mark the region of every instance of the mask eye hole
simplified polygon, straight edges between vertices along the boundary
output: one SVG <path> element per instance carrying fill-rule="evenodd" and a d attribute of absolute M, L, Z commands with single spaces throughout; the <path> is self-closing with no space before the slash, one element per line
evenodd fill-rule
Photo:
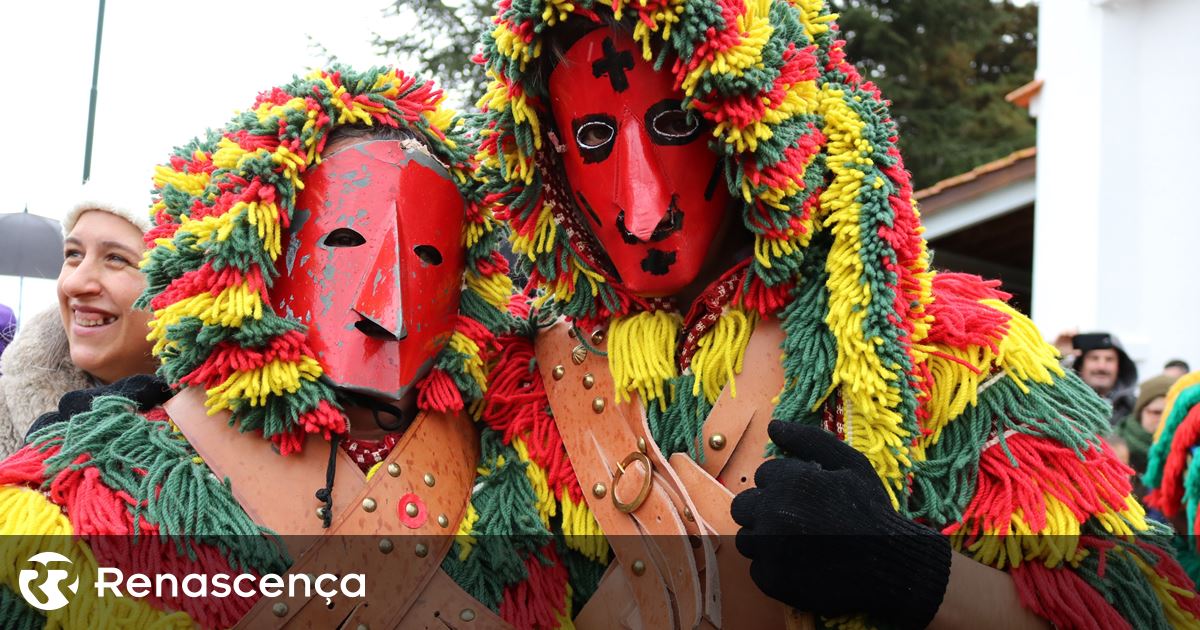
<path fill-rule="evenodd" d="M 580 155 L 584 163 L 595 163 L 603 161 L 611 154 L 618 129 L 615 119 L 611 115 L 601 113 L 588 115 L 582 118 L 572 121 L 575 141 Z"/>
<path fill-rule="evenodd" d="M 443 260 L 441 253 L 437 248 L 431 245 L 417 245 L 413 250 L 416 255 L 425 263 L 433 266 L 437 266 L 441 264 Z"/>
<path fill-rule="evenodd" d="M 576 141 L 581 149 L 590 150 L 595 150 L 612 141 L 615 136 L 615 128 L 606 121 L 589 121 L 580 126 L 576 133 Z"/>
<path fill-rule="evenodd" d="M 359 233 L 352 229 L 343 227 L 335 229 L 324 237 L 322 244 L 327 247 L 336 248 L 349 248 L 361 246 L 366 242 L 364 237 Z"/>
<path fill-rule="evenodd" d="M 656 144 L 665 145 L 682 145 L 692 142 L 700 133 L 700 123 L 697 116 L 683 109 L 680 101 L 676 99 L 667 99 L 656 104 L 648 110 L 645 117 L 646 127 L 651 138 Z"/>

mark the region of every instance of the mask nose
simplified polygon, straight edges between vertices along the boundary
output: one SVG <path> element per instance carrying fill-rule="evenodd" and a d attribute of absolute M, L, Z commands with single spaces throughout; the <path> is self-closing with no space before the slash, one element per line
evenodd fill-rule
<path fill-rule="evenodd" d="M 362 280 L 355 297 L 353 310 L 361 319 L 353 325 L 358 330 L 369 337 L 391 341 L 400 341 L 408 335 L 404 323 L 402 294 L 400 286 L 400 261 L 397 236 L 394 230 L 388 230 L 383 236 L 382 243 L 375 256 L 374 264 L 367 266 L 368 274 Z"/>
<path fill-rule="evenodd" d="M 618 173 L 615 201 L 625 214 L 625 228 L 640 241 L 647 242 L 670 208 L 671 192 L 643 128 L 635 119 L 627 118 L 618 135 L 617 157 Z"/>

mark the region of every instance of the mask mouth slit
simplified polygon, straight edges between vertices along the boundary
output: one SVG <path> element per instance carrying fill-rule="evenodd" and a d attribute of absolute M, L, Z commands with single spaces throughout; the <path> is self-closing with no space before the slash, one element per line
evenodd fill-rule
<path fill-rule="evenodd" d="M 353 325 L 358 331 L 371 338 L 389 341 L 398 341 L 399 339 L 385 328 L 377 323 L 366 318 L 362 318 Z"/>

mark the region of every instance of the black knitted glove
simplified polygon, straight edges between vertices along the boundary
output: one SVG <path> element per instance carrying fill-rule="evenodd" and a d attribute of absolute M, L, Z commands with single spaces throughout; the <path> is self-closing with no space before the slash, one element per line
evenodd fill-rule
<path fill-rule="evenodd" d="M 172 397 L 173 393 L 162 379 L 150 374 L 139 374 L 103 386 L 69 392 L 60 398 L 57 411 L 48 412 L 37 419 L 26 434 L 26 438 L 35 432 L 47 426 L 69 420 L 76 415 L 90 411 L 94 399 L 100 396 L 117 395 L 132 399 L 137 405 L 139 411 L 144 412 L 164 403 Z"/>
<path fill-rule="evenodd" d="M 894 511 L 881 482 L 866 457 L 821 428 L 774 421 L 769 425 L 769 437 L 790 456 L 765 462 L 755 471 L 755 487 L 739 494 L 732 503 L 732 517 L 742 526 L 735 540 L 738 551 L 751 560 L 751 577 L 764 593 L 798 609 L 826 616 L 860 613 L 907 628 L 922 628 L 929 624 L 941 604 L 948 582 L 952 554 L 948 540 L 934 531 L 906 519 Z"/>

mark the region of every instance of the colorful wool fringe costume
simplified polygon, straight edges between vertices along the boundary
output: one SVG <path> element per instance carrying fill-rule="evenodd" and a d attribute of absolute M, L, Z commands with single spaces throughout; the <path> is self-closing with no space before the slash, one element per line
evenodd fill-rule
<path fill-rule="evenodd" d="M 499 233 L 479 196 L 471 160 L 473 148 L 462 120 L 441 106 L 441 92 L 396 70 L 378 68 L 362 73 L 337 68 L 317 72 L 266 92 L 227 125 L 180 148 L 155 173 L 154 227 L 146 237 L 150 248 L 142 265 L 149 285 L 141 301 L 155 312 L 150 336 L 164 376 L 173 387 L 205 389 L 209 413 L 229 410 L 240 429 L 273 441 L 283 457 L 302 448 L 306 434 L 343 435 L 349 428 L 318 361 L 306 344 L 307 327 L 275 310 L 269 293 L 305 174 L 319 164 L 330 132 L 339 127 L 396 127 L 410 130 L 449 171 L 468 201 L 462 241 L 467 261 L 458 327 L 419 388 L 418 408 L 452 413 L 478 402 L 485 389 L 485 365 L 495 345 L 495 334 L 508 331 L 511 287 L 505 262 L 494 249 Z M 0 468 L 0 534 L 22 534 L 21 548 L 4 550 L 15 564 L 39 551 L 55 550 L 70 558 L 82 579 L 76 600 L 68 607 L 43 614 L 23 604 L 13 566 L 0 575 L 0 611 L 6 627 L 102 626 L 223 628 L 233 626 L 254 603 L 247 599 L 147 598 L 96 598 L 92 582 L 97 564 L 150 575 L 160 572 L 284 573 L 290 562 L 273 533 L 257 525 L 236 502 L 228 483 L 216 478 L 160 407 L 141 415 L 128 399 L 112 396 L 99 398 L 90 412 L 41 430 Z"/>
<path fill-rule="evenodd" d="M 1193 372 L 1181 378 L 1169 390 L 1161 424 L 1149 452 L 1148 465 L 1143 481 L 1151 491 L 1145 500 L 1147 505 L 1159 510 L 1176 525 L 1178 532 L 1175 541 L 1180 560 L 1193 582 L 1200 586 L 1200 549 L 1197 545 L 1197 534 L 1200 530 L 1198 510 L 1200 503 L 1200 457 L 1196 456 L 1200 447 L 1200 372 Z"/>
<path fill-rule="evenodd" d="M 1150 533 L 1164 532 L 1132 497 L 1128 474 L 1098 435 L 1108 427 L 1106 407 L 1077 377 L 1060 369 L 1055 351 L 997 287 L 976 277 L 932 271 L 887 100 L 846 61 L 835 20 L 821 0 L 689 0 L 526 2 L 503 1 L 481 56 L 491 83 L 485 98 L 480 162 L 486 177 L 486 199 L 512 227 L 512 243 L 531 279 L 538 322 L 564 317 L 583 331 L 607 329 L 609 366 L 620 397 L 644 404 L 655 439 L 664 451 L 703 456 L 697 446 L 703 421 L 723 388 L 735 388 L 755 323 L 774 318 L 787 334 L 779 356 L 787 378 L 773 414 L 776 419 L 827 426 L 867 456 L 899 512 L 949 535 L 956 550 L 1011 574 L 1025 606 L 1061 627 L 1190 627 L 1200 623 L 1200 603 L 1171 554 Z M 545 167 L 553 152 L 543 59 L 553 38 L 573 20 L 627 20 L 644 56 L 672 75 L 687 107 L 711 125 L 710 147 L 723 158 L 725 179 L 753 243 L 753 255 L 733 266 L 691 308 L 639 297 L 621 286 L 589 255 L 587 237 L 564 226 L 562 180 Z M 597 561 L 605 556 L 585 535 L 596 530 L 559 441 L 527 339 L 509 337 L 483 408 L 485 418 L 526 466 L 538 517 L 560 517 L 568 546 Z M 570 611 L 551 602 L 532 625 L 543 628 Z"/>

